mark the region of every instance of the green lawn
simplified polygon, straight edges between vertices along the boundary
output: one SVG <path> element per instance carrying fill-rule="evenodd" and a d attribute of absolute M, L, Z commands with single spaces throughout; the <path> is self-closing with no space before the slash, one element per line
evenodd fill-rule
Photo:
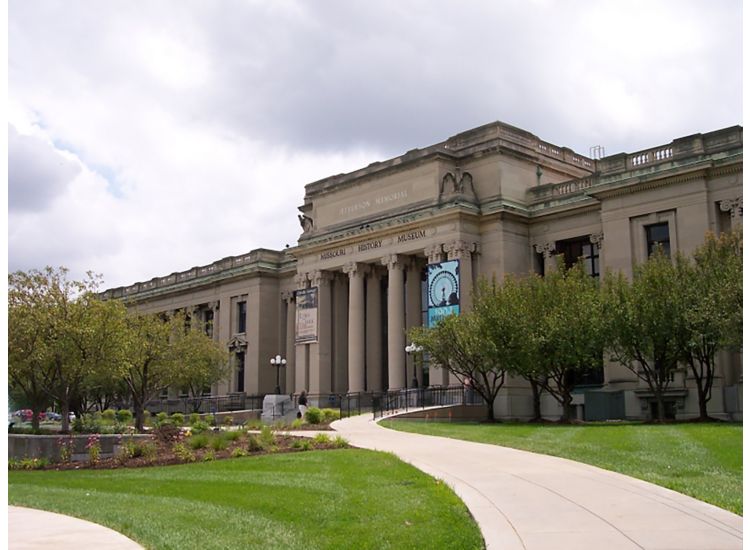
<path fill-rule="evenodd" d="M 708 502 L 741 515 L 742 511 L 742 424 L 681 424 L 647 425 L 639 424 L 575 425 L 571 426 L 503 423 L 496 424 L 438 423 L 400 421 L 382 421 L 383 426 L 399 430 L 493 444 L 567 458 L 619 472 L 663 486 Z"/>
<path fill-rule="evenodd" d="M 160 549 L 198 547 L 203 549 L 252 548 L 331 548 L 383 549 L 428 548 L 483 548 L 479 529 L 458 497 L 446 486 L 388 454 L 354 449 L 269 455 L 174 466 L 133 469 L 60 471 L 9 471 L 8 503 L 69 514 L 111 527 L 147 547 Z"/>

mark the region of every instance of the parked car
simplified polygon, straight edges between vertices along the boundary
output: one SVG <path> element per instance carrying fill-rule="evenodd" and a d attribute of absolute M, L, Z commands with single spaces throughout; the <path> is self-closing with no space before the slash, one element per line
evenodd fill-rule
<path fill-rule="evenodd" d="M 62 420 L 61 419 L 61 415 L 59 413 L 55 412 L 47 412 L 46 415 L 47 420 L 58 421 Z"/>

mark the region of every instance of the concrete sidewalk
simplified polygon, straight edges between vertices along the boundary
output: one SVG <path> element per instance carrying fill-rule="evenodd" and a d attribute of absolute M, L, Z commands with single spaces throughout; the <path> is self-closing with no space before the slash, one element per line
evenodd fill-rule
<path fill-rule="evenodd" d="M 8 506 L 8 549 L 13 550 L 79 550 L 83 548 L 117 550 L 142 550 L 141 546 L 119 533 L 103 526 L 73 517 L 34 509 L 12 506 Z"/>
<path fill-rule="evenodd" d="M 335 422 L 332 427 L 356 447 L 392 452 L 401 459 L 427 473 L 448 483 L 465 503 L 480 526 L 488 549 L 518 550 L 618 550 L 622 549 L 717 550 L 742 549 L 742 517 L 670 490 L 626 476 L 568 460 L 492 445 L 398 432 L 380 427 L 369 414 Z"/>

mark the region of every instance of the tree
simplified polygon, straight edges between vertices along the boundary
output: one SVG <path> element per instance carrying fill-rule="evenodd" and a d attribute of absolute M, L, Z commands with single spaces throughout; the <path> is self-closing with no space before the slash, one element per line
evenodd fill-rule
<path fill-rule="evenodd" d="M 225 347 L 216 342 L 202 331 L 194 327 L 178 335 L 172 343 L 173 354 L 175 353 L 175 360 L 178 364 L 176 385 L 182 388 L 187 388 L 193 399 L 193 406 L 195 413 L 199 410 L 204 388 L 209 387 L 216 382 L 226 377 L 229 371 L 229 354 Z"/>
<path fill-rule="evenodd" d="M 683 310 L 685 301 L 682 296 L 676 265 L 658 249 L 646 262 L 635 267 L 632 282 L 628 282 L 622 274 L 608 275 L 604 284 L 608 317 L 608 347 L 614 359 L 635 373 L 637 377 L 646 382 L 657 403 L 657 420 L 662 421 L 665 417 L 664 395 L 683 355 L 681 344 L 684 338 L 679 327 L 684 314 Z"/>
<path fill-rule="evenodd" d="M 605 332 L 603 328 L 603 307 L 597 281 L 585 273 L 582 264 L 577 264 L 567 271 L 560 262 L 557 269 L 543 277 L 533 275 L 526 279 L 523 289 L 527 295 L 521 300 L 527 303 L 527 313 L 530 317 L 527 323 L 530 328 L 529 339 L 533 347 L 534 360 L 528 363 L 529 369 L 524 373 L 527 380 L 532 380 L 549 393 L 562 407 L 561 422 L 570 422 L 571 404 L 576 375 L 602 367 Z"/>
<path fill-rule="evenodd" d="M 48 266 L 44 271 L 17 272 L 9 276 L 9 333 L 13 336 L 9 341 L 9 356 L 12 360 L 11 377 L 18 388 L 25 387 L 27 396 L 40 390 L 59 404 L 62 414 L 62 431 L 68 431 L 68 414 L 71 403 L 85 391 L 84 384 L 87 377 L 98 371 L 108 368 L 116 361 L 119 320 L 124 312 L 122 304 L 102 302 L 95 293 L 101 278 L 89 272 L 83 281 L 70 281 L 65 268 L 54 269 Z"/>
<path fill-rule="evenodd" d="M 134 409 L 135 425 L 136 430 L 143 431 L 145 404 L 152 399 L 163 389 L 174 383 L 177 379 L 175 355 L 169 340 L 179 334 L 184 325 L 179 317 L 166 319 L 156 315 L 130 312 L 126 318 L 123 340 L 123 354 L 118 367 L 118 374 L 124 381 L 128 389 Z"/>
<path fill-rule="evenodd" d="M 697 387 L 700 420 L 710 420 L 706 405 L 710 401 L 715 372 L 716 353 L 721 349 L 741 349 L 742 343 L 742 238 L 740 230 L 726 234 L 722 234 L 717 238 L 712 232 L 707 235 L 704 244 L 693 253 L 693 263 L 681 257 L 677 257 L 677 269 L 684 308 L 682 317 L 678 325 L 682 339 L 682 359 L 691 369 Z"/>
<path fill-rule="evenodd" d="M 447 369 L 459 379 L 469 379 L 474 390 L 482 397 L 487 409 L 487 421 L 494 421 L 494 402 L 499 391 L 505 382 L 507 373 L 521 370 L 520 365 L 528 360 L 527 342 L 523 324 L 519 320 L 518 282 L 508 277 L 503 285 L 480 281 L 473 296 L 473 310 L 458 316 L 450 316 L 442 320 L 433 328 L 417 327 L 410 332 L 410 338 L 429 353 L 432 361 Z"/>

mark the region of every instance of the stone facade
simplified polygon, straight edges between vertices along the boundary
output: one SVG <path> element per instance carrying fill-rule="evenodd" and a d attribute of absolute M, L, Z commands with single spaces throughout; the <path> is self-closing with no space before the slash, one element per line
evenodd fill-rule
<path fill-rule="evenodd" d="M 105 296 L 125 299 L 138 310 L 154 312 L 187 309 L 195 319 L 211 326 L 213 337 L 229 345 L 235 361 L 232 377 L 212 389 L 215 394 L 273 392 L 276 375 L 268 360 L 279 353 L 288 359 L 281 391 L 318 395 L 405 388 L 416 375 L 420 385 L 451 383 L 443 370 L 427 367 L 419 373 L 405 351 L 405 329 L 425 322 L 425 265 L 459 259 L 462 308 L 470 308 L 470 284 L 480 277 L 501 279 L 507 273 L 523 274 L 555 269 L 557 254 L 586 256 L 587 267 L 593 274 L 612 269 L 631 275 L 634 264 L 647 258 L 650 238 L 687 254 L 703 242 L 706 231 L 720 232 L 742 223 L 742 127 L 735 127 L 675 139 L 671 143 L 632 153 L 593 159 L 541 140 L 528 132 L 497 122 L 458 134 L 445 141 L 361 169 L 308 184 L 299 219 L 302 231 L 297 246 L 282 251 L 258 250 L 179 273 L 106 291 Z M 617 417 L 648 417 L 648 396 L 631 371 L 616 365 L 605 366 L 603 380 L 575 396 L 580 413 L 613 406 Z M 741 416 L 741 360 L 724 352 L 710 409 L 715 416 Z M 303 344 L 295 341 L 298 290 L 316 288 L 316 338 Z M 521 381 L 510 380 L 495 405 L 500 416 L 522 418 L 530 414 L 530 392 Z M 678 373 L 674 398 L 678 417 L 697 413 L 697 401 L 686 373 Z M 548 413 L 554 416 L 556 404 L 544 403 Z M 728 390 L 733 396 L 729 408 L 723 401 Z"/>

